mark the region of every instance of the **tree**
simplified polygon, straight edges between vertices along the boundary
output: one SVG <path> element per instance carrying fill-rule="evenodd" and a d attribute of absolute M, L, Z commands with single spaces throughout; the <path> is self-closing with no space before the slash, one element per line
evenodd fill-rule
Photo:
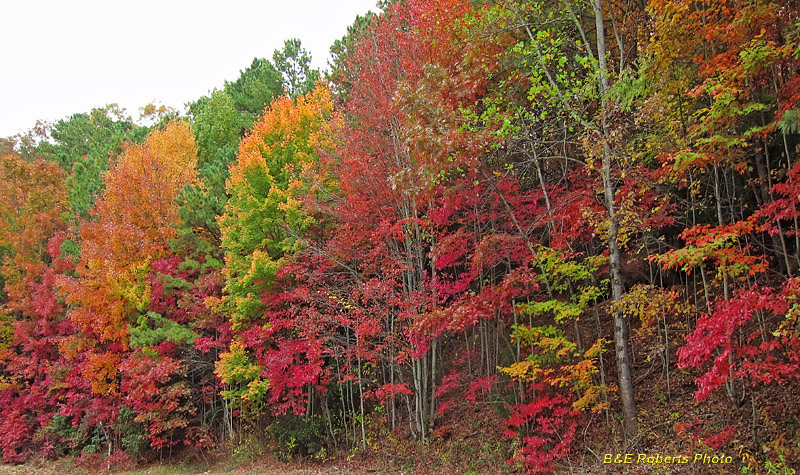
<path fill-rule="evenodd" d="M 230 96 L 236 109 L 244 113 L 247 118 L 248 129 L 262 113 L 265 107 L 269 105 L 273 99 L 283 93 L 282 75 L 269 60 L 265 59 L 254 58 L 252 64 L 246 69 L 241 72 L 239 77 L 233 82 L 225 82 L 224 91 Z"/>
<path fill-rule="evenodd" d="M 152 260 L 167 255 L 168 241 L 176 234 L 173 225 L 178 219 L 178 207 L 174 200 L 186 184 L 196 181 L 196 150 L 190 129 L 186 123 L 174 121 L 161 130 L 152 131 L 143 145 L 128 144 L 118 162 L 105 176 L 106 191 L 95 205 L 91 214 L 94 219 L 84 223 L 81 233 L 82 247 L 77 278 L 69 278 L 65 281 L 67 303 L 71 306 L 70 317 L 88 335 L 103 341 L 127 343 L 128 325 L 134 311 L 145 309 L 149 298 L 149 288 L 143 277 Z"/>
<path fill-rule="evenodd" d="M 371 24 L 379 16 L 370 10 L 364 16 L 358 15 L 352 25 L 348 26 L 346 35 L 341 38 L 334 41 L 330 48 L 331 61 L 329 61 L 329 72 L 326 77 L 332 85 L 336 87 L 335 96 L 346 96 L 352 88 L 352 77 L 348 77 L 354 72 L 347 72 L 347 63 L 355 47 L 359 40 L 366 36 L 368 30 Z"/>
<path fill-rule="evenodd" d="M 68 207 L 64 184 L 64 174 L 54 164 L 40 160 L 30 162 L 16 155 L 7 155 L 0 158 L 0 172 L 3 178 L 0 193 L 0 247 L 2 258 L 2 277 L 5 284 L 6 310 L 30 317 L 36 313 L 34 304 L 29 298 L 36 294 L 35 290 L 46 266 L 47 242 L 55 233 L 64 229 L 65 225 L 60 216 Z"/>
<path fill-rule="evenodd" d="M 600 131 L 603 143 L 601 174 L 606 208 L 609 222 L 608 232 L 609 265 L 611 277 L 612 302 L 619 302 L 623 297 L 625 292 L 621 270 L 622 258 L 619 233 L 620 225 L 616 201 L 615 172 L 611 147 L 612 133 L 608 122 L 610 94 L 610 87 L 605 34 L 605 20 L 601 0 L 592 0 L 592 6 L 594 11 L 596 34 L 597 74 L 601 104 L 601 108 L 598 112 L 600 119 Z M 614 334 L 620 395 L 621 395 L 625 420 L 625 431 L 628 437 L 634 437 L 638 432 L 638 417 L 635 400 L 632 357 L 628 339 L 630 334 L 628 322 L 620 312 L 614 311 Z M 620 58 L 620 70 L 623 66 L 623 58 Z"/>
<path fill-rule="evenodd" d="M 571 173 L 590 173 L 602 189 L 602 200 L 605 210 L 594 218 L 595 232 L 604 238 L 609 257 L 611 302 L 619 302 L 625 295 L 624 277 L 621 270 L 627 238 L 638 233 L 645 235 L 652 227 L 638 227 L 624 220 L 643 213 L 628 208 L 619 191 L 630 174 L 652 175 L 649 160 L 635 160 L 643 155 L 638 151 L 626 149 L 626 143 L 620 137 L 635 133 L 636 129 L 621 112 L 626 106 L 628 114 L 643 92 L 634 47 L 625 48 L 625 44 L 635 44 L 640 39 L 631 32 L 619 32 L 617 20 L 613 17 L 614 7 L 597 1 L 590 2 L 588 13 L 567 1 L 558 5 L 545 2 L 524 5 L 509 3 L 508 8 L 521 24 L 527 40 L 514 47 L 522 56 L 529 80 L 528 95 L 533 109 L 539 116 L 523 114 L 522 134 L 533 132 L 533 137 L 521 135 L 524 149 L 530 157 L 542 188 L 546 192 L 543 164 L 558 158 L 569 160 L 580 167 Z M 619 312 L 613 311 L 618 380 L 627 437 L 634 437 L 637 432 L 637 414 L 634 393 L 628 322 Z M 639 189 L 649 195 L 647 202 L 636 197 L 637 205 L 651 210 L 664 202 L 654 204 L 652 191 Z M 617 48 L 609 49 L 606 32 L 609 23 L 614 27 Z M 626 16 L 639 19 L 644 13 L 634 8 L 626 10 Z M 586 15 L 593 20 L 589 26 L 582 23 Z M 582 148 L 574 148 L 570 139 L 582 144 Z M 668 220 L 655 224 L 668 224 Z"/>
<path fill-rule="evenodd" d="M 39 157 L 58 163 L 67 174 L 67 187 L 72 215 L 77 218 L 86 218 L 95 198 L 103 189 L 102 175 L 108 168 L 126 140 L 139 141 L 145 137 L 146 129 L 135 125 L 115 103 L 101 108 L 97 108 L 88 113 L 75 114 L 67 119 L 61 120 L 45 131 L 45 137 L 28 152 L 35 157 Z"/>
<path fill-rule="evenodd" d="M 318 296 L 329 296 L 327 304 L 316 302 L 317 317 L 337 329 L 329 351 L 338 359 L 337 378 L 351 399 L 349 408 L 353 440 L 366 447 L 365 424 L 360 424 L 360 438 L 356 426 L 368 408 L 365 395 L 375 394 L 379 400 L 389 400 L 392 424 L 398 420 L 398 409 L 407 409 L 414 437 L 426 438 L 436 424 L 438 383 L 447 370 L 440 362 L 450 338 L 480 323 L 482 337 L 491 320 L 500 329 L 504 323 L 493 321 L 497 314 L 468 304 L 490 298 L 484 294 L 469 300 L 470 292 L 480 293 L 491 271 L 481 276 L 482 264 L 470 269 L 461 263 L 473 256 L 477 228 L 496 219 L 496 194 L 482 185 L 481 155 L 494 129 L 470 130 L 469 118 L 483 105 L 478 103 L 498 65 L 494 60 L 502 40 L 482 32 L 482 11 L 462 2 L 419 2 L 396 2 L 364 29 L 363 38 L 354 38 L 337 71 L 345 116 L 337 132 L 341 139 L 334 154 L 326 161 L 339 182 L 330 204 L 322 203 L 319 208 L 335 222 L 328 239 L 307 256 L 321 266 L 312 279 Z M 490 357 L 486 338 L 481 340 L 481 364 L 496 381 L 495 351 Z M 369 380 L 376 371 L 380 375 L 377 382 Z M 322 275 L 336 275 L 325 283 Z"/>
<path fill-rule="evenodd" d="M 300 180 L 304 170 L 316 160 L 318 147 L 325 146 L 324 127 L 332 112 L 329 90 L 321 86 L 295 101 L 287 97 L 279 98 L 274 102 L 241 145 L 237 162 L 231 167 L 227 190 L 230 196 L 225 213 L 219 220 L 223 233 L 222 240 L 229 279 L 227 285 L 234 311 L 234 321 L 246 322 L 261 316 L 264 307 L 261 303 L 262 293 L 269 289 L 286 254 L 294 253 L 302 244 L 298 238 L 312 222 L 298 206 L 298 198 L 306 188 Z"/>
<path fill-rule="evenodd" d="M 276 68 L 281 75 L 284 93 L 294 98 L 311 91 L 314 87 L 315 83 L 320 77 L 319 70 L 311 68 L 311 56 L 301 45 L 300 39 L 294 39 L 285 40 L 282 50 L 276 50 L 273 54 L 273 62 Z"/>
<path fill-rule="evenodd" d="M 4 408 L 0 413 L 0 423 L 11 429 L 0 435 L 0 446 L 4 462 L 23 462 L 40 444 L 34 444 L 34 435 L 56 413 L 58 400 L 65 390 L 50 387 L 52 380 L 60 375 L 50 374 L 56 367 L 61 374 L 70 369 L 60 357 L 58 346 L 63 334 L 70 331 L 69 322 L 62 322 L 63 306 L 57 296 L 56 275 L 70 266 L 59 259 L 66 225 L 61 216 L 68 208 L 63 171 L 54 163 L 40 160 L 28 161 L 16 155 L 4 155 L 0 160 L 0 279 L 4 287 L 0 300 L 0 400 Z"/>
<path fill-rule="evenodd" d="M 232 387 L 252 380 L 254 385 L 263 378 L 269 385 L 271 409 L 278 415 L 290 410 L 301 412 L 309 387 L 320 383 L 322 363 L 317 336 L 307 333 L 281 297 L 281 270 L 292 255 L 305 246 L 304 239 L 315 220 L 302 203 L 311 188 L 308 176 L 317 168 L 320 151 L 330 148 L 328 126 L 333 109 L 328 88 L 320 85 L 311 92 L 296 99 L 284 96 L 275 100 L 240 145 L 238 160 L 232 165 L 227 186 L 229 197 L 224 213 L 219 220 L 226 266 L 226 306 L 238 340 L 244 344 L 232 352 L 218 369 Z M 245 368 L 228 368 L 228 363 L 249 362 L 252 356 L 261 368 L 261 374 L 253 374 L 248 368 L 246 381 L 236 376 Z M 248 393 L 231 387 L 228 394 L 244 398 Z M 248 407 L 260 411 L 265 408 L 259 403 Z M 263 399 L 264 394 L 258 394 L 251 402 Z M 252 414 L 258 420 L 260 413 Z"/>
<path fill-rule="evenodd" d="M 212 255 L 216 258 L 222 258 L 219 249 L 221 235 L 217 221 L 217 217 L 222 214 L 228 197 L 225 188 L 225 183 L 229 176 L 228 168 L 235 159 L 242 131 L 251 125 L 247 116 L 236 108 L 230 95 L 224 91 L 215 91 L 209 97 L 204 97 L 190 105 L 190 112 L 192 116 L 192 126 L 198 149 L 198 173 L 201 183 L 188 185 L 177 198 L 180 206 L 179 213 L 181 225 L 178 229 L 178 238 L 173 247 L 185 254 Z"/>

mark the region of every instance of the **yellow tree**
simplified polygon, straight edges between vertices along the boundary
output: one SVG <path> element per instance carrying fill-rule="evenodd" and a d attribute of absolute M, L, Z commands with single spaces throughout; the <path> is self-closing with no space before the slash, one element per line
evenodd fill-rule
<path fill-rule="evenodd" d="M 296 236 L 313 223 L 311 217 L 302 210 L 299 199 L 308 191 L 301 178 L 317 160 L 318 150 L 330 140 L 330 134 L 326 133 L 333 110 L 330 91 L 325 86 L 318 86 L 315 90 L 294 100 L 286 95 L 274 101 L 254 128 L 251 134 L 241 141 L 237 162 L 231 168 L 226 188 L 230 196 L 224 214 L 219 218 L 228 277 L 227 289 L 234 307 L 235 320 L 257 318 L 262 309 L 261 293 L 269 288 L 285 254 L 294 253 L 300 244 Z"/>

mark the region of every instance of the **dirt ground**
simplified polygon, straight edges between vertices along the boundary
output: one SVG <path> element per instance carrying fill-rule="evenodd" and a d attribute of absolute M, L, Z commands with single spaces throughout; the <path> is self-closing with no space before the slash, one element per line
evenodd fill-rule
<path fill-rule="evenodd" d="M 220 462 L 209 466 L 173 465 L 155 465 L 128 471 L 111 471 L 118 475 L 210 475 L 229 474 L 236 475 L 253 474 L 276 475 L 351 475 L 377 473 L 376 469 L 341 468 L 335 465 L 315 468 L 299 467 L 268 460 L 236 466 L 232 466 L 230 462 Z M 65 474 L 74 475 L 93 474 L 93 471 L 75 466 L 74 462 L 70 460 L 59 460 L 61 461 L 34 462 L 16 466 L 12 465 L 0 465 L 0 475 L 60 475 Z"/>

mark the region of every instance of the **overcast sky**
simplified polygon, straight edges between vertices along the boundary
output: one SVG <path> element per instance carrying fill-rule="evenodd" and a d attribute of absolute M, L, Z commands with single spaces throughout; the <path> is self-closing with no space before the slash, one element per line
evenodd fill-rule
<path fill-rule="evenodd" d="M 120 103 L 134 119 L 138 119 L 138 108 L 154 101 L 183 110 L 183 105 L 232 80 L 257 57 L 271 58 L 273 50 L 282 46 L 285 39 L 297 37 L 311 53 L 315 67 L 326 67 L 330 45 L 336 39 L 342 37 L 357 15 L 376 10 L 376 0 L 230 0 L 211 2 L 200 0 L 5 0 L 0 8 L 0 62 L 0 138 L 30 129 L 37 119 L 52 121 L 111 103 Z"/>

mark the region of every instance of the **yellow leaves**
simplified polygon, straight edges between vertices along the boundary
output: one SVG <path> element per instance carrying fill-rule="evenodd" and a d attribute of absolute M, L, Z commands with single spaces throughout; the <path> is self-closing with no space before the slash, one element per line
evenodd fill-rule
<path fill-rule="evenodd" d="M 553 388 L 567 388 L 581 397 L 572 403 L 575 410 L 590 410 L 595 412 L 607 408 L 601 397 L 607 390 L 606 386 L 594 384 L 594 377 L 599 371 L 596 364 L 598 359 L 603 352 L 604 339 L 597 339 L 592 346 L 582 353 L 578 352 L 565 351 L 574 347 L 561 337 L 545 335 L 549 332 L 538 332 L 535 341 L 525 341 L 533 346 L 532 353 L 524 360 L 514 363 L 507 367 L 497 367 L 500 372 L 507 375 L 513 380 L 530 384 L 544 384 Z M 561 343 L 555 344 L 559 339 Z"/>
<path fill-rule="evenodd" d="M 590 359 L 594 359 L 599 357 L 604 351 L 603 344 L 604 346 L 605 340 L 603 339 L 598 339 L 591 347 L 584 352 L 584 358 Z"/>
<path fill-rule="evenodd" d="M 222 299 L 218 297 L 214 296 L 209 296 L 204 299 L 203 304 L 206 308 L 215 313 L 216 313 L 222 310 Z"/>
<path fill-rule="evenodd" d="M 19 387 L 18 383 L 16 382 L 16 378 L 10 378 L 6 376 L 0 376 L 0 391 L 5 391 L 9 389 L 15 389 Z"/>
<path fill-rule="evenodd" d="M 227 384 L 232 384 L 235 380 L 243 378 L 250 379 L 252 375 L 244 368 L 239 363 L 247 360 L 246 349 L 243 343 L 235 341 L 230 344 L 230 351 L 220 354 L 219 359 L 215 364 L 215 373 L 221 380 Z"/>
<path fill-rule="evenodd" d="M 277 99 L 266 109 L 263 117 L 254 127 L 251 133 L 241 141 L 237 161 L 230 169 L 231 176 L 227 186 L 229 190 L 246 179 L 246 170 L 256 168 L 268 172 L 265 158 L 283 149 L 291 149 L 293 154 L 292 163 L 305 164 L 313 158 L 309 152 L 333 147 L 332 136 L 328 122 L 334 112 L 329 89 L 323 86 L 319 86 L 310 93 L 294 100 L 287 96 L 283 96 Z"/>
<path fill-rule="evenodd" d="M 241 407 L 245 405 L 251 410 L 257 413 L 266 399 L 266 394 L 270 387 L 269 380 L 261 378 L 261 367 L 251 359 L 244 344 L 236 341 L 231 343 L 230 351 L 221 354 L 215 365 L 215 373 L 230 389 L 221 392 L 223 396 L 230 399 L 233 404 Z"/>
<path fill-rule="evenodd" d="M 333 146 L 329 121 L 333 113 L 330 91 L 320 84 L 315 90 L 295 100 L 287 96 L 277 98 L 265 111 L 262 119 L 254 125 L 252 132 L 241 141 L 237 161 L 232 164 L 226 188 L 230 196 L 224 213 L 219 219 L 228 279 L 226 286 L 229 295 L 225 302 L 234 306 L 234 323 L 246 321 L 263 313 L 262 292 L 270 287 L 285 256 L 293 254 L 304 244 L 300 238 L 314 222 L 313 217 L 306 209 L 304 202 L 319 174 L 319 151 Z"/>
<path fill-rule="evenodd" d="M 498 370 L 503 373 L 515 380 L 520 380 L 524 381 L 528 380 L 528 373 L 532 365 L 530 361 L 525 360 L 515 363 L 508 367 L 498 367 Z"/>
<path fill-rule="evenodd" d="M 247 401 L 251 401 L 256 402 L 264 398 L 269 388 L 269 381 L 262 379 L 254 379 L 248 383 L 247 387 L 247 391 L 242 395 L 242 400 Z"/>
<path fill-rule="evenodd" d="M 657 321 L 665 319 L 670 316 L 681 316 L 691 311 L 686 302 L 680 298 L 676 291 L 661 289 L 652 286 L 639 284 L 628 290 L 619 301 L 613 303 L 613 311 L 622 313 L 627 318 L 636 318 L 641 321 L 643 327 L 647 327 Z"/>
<path fill-rule="evenodd" d="M 14 319 L 13 315 L 0 309 L 0 361 L 3 358 L 3 354 L 10 346 L 12 342 L 14 334 L 14 329 L 13 325 Z"/>
<path fill-rule="evenodd" d="M 130 304 L 132 307 L 142 311 L 146 308 L 150 301 L 150 287 L 144 284 L 144 280 L 149 268 L 150 259 L 145 259 L 140 262 L 131 265 L 129 272 L 110 274 L 107 283 L 112 295 L 120 297 Z"/>
<path fill-rule="evenodd" d="M 160 105 L 150 103 L 139 109 L 140 113 L 140 119 L 152 121 L 151 123 L 163 120 L 170 115 L 176 114 L 176 111 L 172 108 L 162 104 Z"/>
<path fill-rule="evenodd" d="M 328 297 L 329 300 L 336 303 L 346 310 L 350 311 L 357 310 L 356 306 L 344 299 L 336 295 L 331 294 Z"/>
<path fill-rule="evenodd" d="M 596 385 L 587 389 L 579 399 L 572 403 L 573 409 L 583 411 L 588 409 L 593 413 L 597 413 L 610 408 L 610 403 L 601 400 L 602 393 Z"/>

